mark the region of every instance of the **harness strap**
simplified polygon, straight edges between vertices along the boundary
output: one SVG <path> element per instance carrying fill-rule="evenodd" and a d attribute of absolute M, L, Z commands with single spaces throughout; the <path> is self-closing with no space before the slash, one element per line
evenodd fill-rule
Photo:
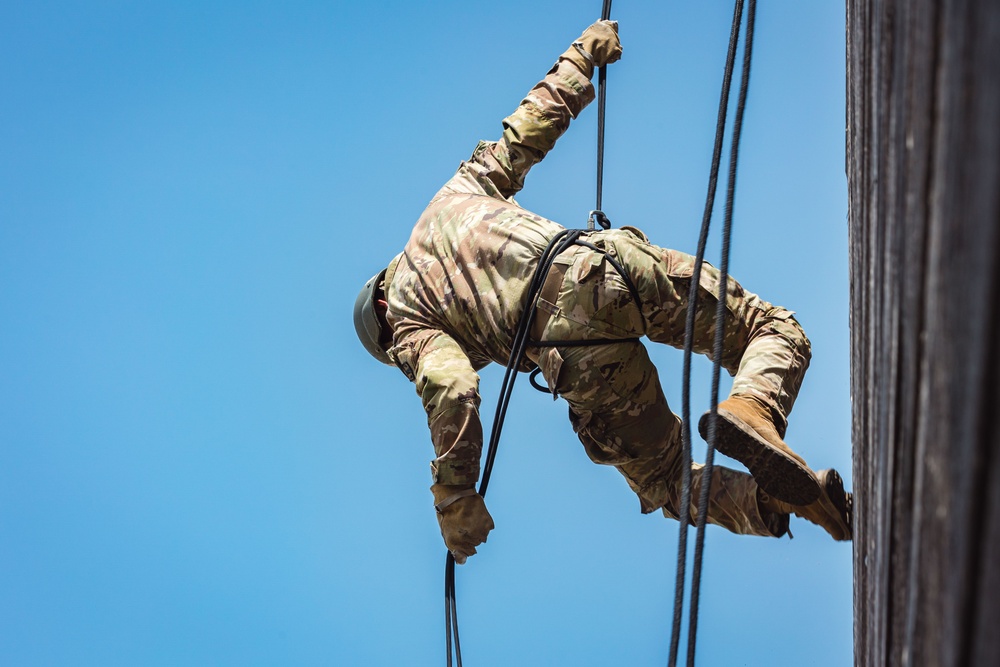
<path fill-rule="evenodd" d="M 441 513 L 444 509 L 462 498 L 479 494 L 474 488 L 469 488 L 458 492 L 447 497 L 434 506 L 437 513 Z"/>

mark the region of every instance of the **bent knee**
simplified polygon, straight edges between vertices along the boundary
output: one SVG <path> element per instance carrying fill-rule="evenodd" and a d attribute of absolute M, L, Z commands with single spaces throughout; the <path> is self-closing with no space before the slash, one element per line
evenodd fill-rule
<path fill-rule="evenodd" d="M 791 348 L 807 362 L 811 359 L 811 343 L 802 326 L 795 317 L 793 312 L 782 307 L 772 307 L 767 309 L 751 341 L 767 336 L 777 336 L 785 340 Z"/>

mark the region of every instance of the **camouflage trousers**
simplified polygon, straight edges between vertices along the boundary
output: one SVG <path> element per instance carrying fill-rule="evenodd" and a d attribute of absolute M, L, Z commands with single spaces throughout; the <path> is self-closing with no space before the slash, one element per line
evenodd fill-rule
<path fill-rule="evenodd" d="M 557 257 L 542 290 L 532 334 L 534 340 L 553 341 L 608 340 L 600 345 L 531 348 L 528 355 L 539 365 L 551 391 L 568 402 L 571 422 L 589 457 L 597 464 L 616 466 L 638 497 L 644 514 L 660 508 L 667 517 L 678 518 L 682 480 L 681 420 L 668 407 L 655 369 L 641 341 L 611 342 L 646 335 L 650 340 L 682 348 L 694 257 L 650 244 L 638 230 L 628 228 L 593 233 L 585 239 L 605 252 L 574 246 Z M 810 359 L 810 343 L 790 311 L 767 303 L 730 278 L 727 291 L 722 367 L 735 376 L 731 395 L 750 395 L 768 405 L 782 434 Z M 773 517 L 761 515 L 757 501 L 757 486 L 750 474 L 716 466 L 712 474 L 708 520 L 735 533 L 769 536 L 785 532 L 773 528 Z M 711 357 L 714 344 L 719 272 L 707 263 L 702 266 L 693 342 L 694 351 Z M 617 258 L 639 293 L 641 309 L 608 257 Z M 691 516 L 696 517 L 702 465 L 694 464 Z"/>

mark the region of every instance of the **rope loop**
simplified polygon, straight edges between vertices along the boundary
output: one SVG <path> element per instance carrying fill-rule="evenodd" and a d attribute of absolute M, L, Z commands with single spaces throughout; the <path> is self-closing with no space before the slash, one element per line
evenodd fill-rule
<path fill-rule="evenodd" d="M 595 221 L 602 229 L 607 230 L 612 226 L 610 221 L 604 212 L 600 210 L 593 210 L 589 212 L 587 229 L 590 231 L 595 230 Z"/>

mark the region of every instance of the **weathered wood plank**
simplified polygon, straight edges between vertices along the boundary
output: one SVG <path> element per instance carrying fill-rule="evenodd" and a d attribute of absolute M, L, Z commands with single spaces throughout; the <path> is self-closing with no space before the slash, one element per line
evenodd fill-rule
<path fill-rule="evenodd" d="M 851 272 L 853 434 L 855 453 L 855 661 L 861 665 L 1000 665 L 1000 455 L 1000 437 L 995 421 L 1000 411 L 1000 235 L 1000 3 L 988 0 L 847 0 L 849 233 Z"/>

